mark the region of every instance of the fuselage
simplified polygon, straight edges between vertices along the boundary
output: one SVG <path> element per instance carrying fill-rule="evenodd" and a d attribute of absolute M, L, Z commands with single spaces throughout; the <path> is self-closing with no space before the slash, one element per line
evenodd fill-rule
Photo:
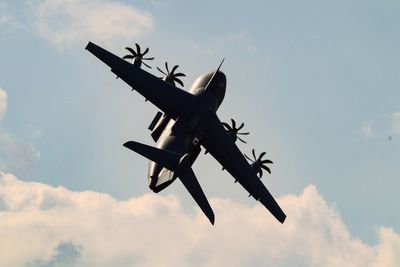
<path fill-rule="evenodd" d="M 192 109 L 194 111 L 184 117 L 180 117 L 174 120 L 166 116 L 159 118 L 158 127 L 163 127 L 155 130 L 161 130 L 161 133 L 156 142 L 156 147 L 165 150 L 182 155 L 188 154 L 190 163 L 193 164 L 201 150 L 200 145 L 202 134 L 198 129 L 204 113 L 209 112 L 216 112 L 223 100 L 225 95 L 226 85 L 226 75 L 222 72 L 217 70 L 211 84 L 210 81 L 214 74 L 214 72 L 199 76 L 192 85 L 189 91 L 193 96 L 197 98 L 197 106 Z M 152 161 L 149 162 L 148 178 L 149 186 L 154 192 L 158 192 L 162 190 L 172 183 L 176 177 L 173 171 L 167 169 Z"/>

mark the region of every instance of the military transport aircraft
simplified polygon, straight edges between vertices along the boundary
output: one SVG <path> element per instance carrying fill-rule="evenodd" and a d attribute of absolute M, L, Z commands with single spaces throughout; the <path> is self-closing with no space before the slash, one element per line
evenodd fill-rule
<path fill-rule="evenodd" d="M 157 193 L 169 186 L 178 177 L 213 225 L 215 220 L 213 211 L 191 167 L 201 151 L 201 146 L 217 160 L 234 178 L 238 182 L 248 191 L 249 195 L 262 203 L 281 224 L 285 221 L 286 216 L 260 179 L 262 175 L 262 169 L 271 172 L 265 164 L 273 162 L 266 159 L 262 161 L 265 151 L 257 158 L 254 149 L 252 151 L 253 159 L 243 154 L 238 148 L 235 143 L 237 139 L 244 142 L 238 135 L 247 135 L 238 131 L 245 125 L 236 126 L 236 122 L 232 120 L 232 125 L 221 122 L 216 113 L 224 98 L 226 87 L 226 76 L 220 69 L 221 65 L 213 72 L 200 76 L 196 79 L 188 92 L 176 87 L 175 81 L 183 86 L 182 81 L 176 78 L 186 76 L 182 73 L 175 73 L 177 65 L 170 70 L 165 62 L 166 73 L 157 67 L 157 69 L 167 76 L 161 79 L 141 69 L 142 63 L 149 68 L 151 67 L 142 61 L 155 59 L 143 57 L 149 51 L 148 47 L 142 54 L 139 47 L 136 43 L 136 51 L 131 48 L 125 48 L 132 53 L 121 58 L 89 41 L 85 48 L 111 68 L 111 71 L 135 90 L 160 109 L 149 126 L 152 138 L 156 143 L 155 147 L 133 141 L 128 142 L 123 145 L 150 160 L 149 165 L 148 180 L 150 189 Z M 132 65 L 125 59 L 133 59 Z M 251 165 L 246 159 L 250 159 Z"/>

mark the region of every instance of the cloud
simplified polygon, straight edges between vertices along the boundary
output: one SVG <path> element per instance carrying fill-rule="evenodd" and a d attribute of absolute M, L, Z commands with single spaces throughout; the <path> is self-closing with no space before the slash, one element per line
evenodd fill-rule
<path fill-rule="evenodd" d="M 59 48 L 78 43 L 83 45 L 89 40 L 111 44 L 125 41 L 127 42 L 139 37 L 154 29 L 154 20 L 152 16 L 149 12 L 141 10 L 129 4 L 123 3 L 119 1 L 103 0 L 46 0 L 42 1 L 36 1 L 32 6 L 32 12 L 30 26 L 35 32 L 48 41 Z"/>
<path fill-rule="evenodd" d="M 4 117 L 5 113 L 7 109 L 7 93 L 3 90 L 0 87 L 0 123 Z"/>
<path fill-rule="evenodd" d="M 0 12 L 0 25 L 9 23 L 12 19 L 13 18 L 8 15 L 1 12 L 1 11 L 0 9 L 1 14 Z"/>
<path fill-rule="evenodd" d="M 3 26 L 3 30 L 13 30 L 22 28 L 22 24 L 21 23 L 17 18 L 16 14 L 10 10 L 9 4 L 4 1 L 0 3 L 0 27 Z"/>
<path fill-rule="evenodd" d="M 65 267 L 71 266 L 71 267 L 75 266 L 77 260 L 79 259 L 81 252 L 80 253 L 81 248 L 80 247 L 75 245 L 71 242 L 65 242 L 61 241 L 57 246 L 55 249 L 55 253 L 50 259 L 46 261 L 41 260 L 37 260 L 27 265 L 30 267 L 52 267 L 56 266 Z"/>
<path fill-rule="evenodd" d="M 0 25 L 5 24 L 11 21 L 12 20 L 13 20 L 12 16 L 7 12 L 7 8 L 5 3 L 3 2 L 4 3 L 0 3 Z"/>
<path fill-rule="evenodd" d="M 391 114 L 384 114 L 380 119 L 376 119 L 373 121 L 366 121 L 362 124 L 361 128 L 361 132 L 363 136 L 367 137 L 368 139 L 372 139 L 376 137 L 388 137 L 390 141 L 393 136 L 400 136 L 400 111 L 396 111 Z"/>
<path fill-rule="evenodd" d="M 70 266 L 66 264 L 73 262 L 73 266 L 272 266 L 336 266 L 389 267 L 400 266 L 400 235 L 390 228 L 382 227 L 378 228 L 378 242 L 369 246 L 351 235 L 341 219 L 337 210 L 327 203 L 313 185 L 306 187 L 300 195 L 286 195 L 278 200 L 288 215 L 286 222 L 282 226 L 261 205 L 247 206 L 228 199 L 214 198 L 210 201 L 216 215 L 216 225 L 212 227 L 198 208 L 189 213 L 183 210 L 179 200 L 174 196 L 164 196 L 149 194 L 123 201 L 116 200 L 106 194 L 91 192 L 73 192 L 61 187 L 53 187 L 44 184 L 20 181 L 14 175 L 2 173 L 0 179 L 0 266 L 54 266 L 49 263 L 61 263 L 55 266 Z"/>
<path fill-rule="evenodd" d="M 400 135 L 400 111 L 396 111 L 398 112 L 394 112 L 391 117 L 391 124 L 390 122 L 391 129 L 394 135 Z"/>
<path fill-rule="evenodd" d="M 3 129 L 1 123 L 5 115 L 7 108 L 7 93 L 0 88 L 0 171 L 6 171 L 18 173 L 23 173 L 32 168 L 33 164 L 40 158 L 40 153 L 32 146 L 24 143 L 13 136 Z"/>
<path fill-rule="evenodd" d="M 367 121 L 369 122 L 365 122 L 362 124 L 361 131 L 364 136 L 368 138 L 373 138 L 375 134 L 374 131 L 374 129 L 371 122 Z"/>

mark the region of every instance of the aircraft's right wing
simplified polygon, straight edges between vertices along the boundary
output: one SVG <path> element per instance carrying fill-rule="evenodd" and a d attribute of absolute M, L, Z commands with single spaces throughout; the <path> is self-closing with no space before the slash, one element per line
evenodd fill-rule
<path fill-rule="evenodd" d="M 102 48 L 93 43 L 89 42 L 86 49 L 110 67 L 112 72 L 151 102 L 164 112 L 174 119 L 180 116 L 190 113 L 194 104 L 194 96 L 187 92 L 171 85 L 138 67 L 131 64 L 117 56 Z"/>
<path fill-rule="evenodd" d="M 286 216 L 273 197 L 258 177 L 234 142 L 233 139 L 227 132 L 215 113 L 209 113 L 207 117 L 204 119 L 201 127 L 205 137 L 201 141 L 204 148 L 245 188 L 254 198 L 262 203 L 273 215 L 276 219 L 282 223 L 285 221 Z"/>

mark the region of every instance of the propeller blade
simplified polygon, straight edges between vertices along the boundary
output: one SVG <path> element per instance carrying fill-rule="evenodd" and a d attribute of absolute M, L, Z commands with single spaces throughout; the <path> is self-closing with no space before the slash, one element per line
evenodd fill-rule
<path fill-rule="evenodd" d="M 261 167 L 258 173 L 259 173 L 259 177 L 261 180 L 261 178 L 263 174 Z"/>
<path fill-rule="evenodd" d="M 241 137 L 236 136 L 237 138 L 237 139 L 246 144 L 247 142 L 240 138 Z"/>
<path fill-rule="evenodd" d="M 257 159 L 255 155 L 255 151 L 256 150 L 252 149 L 252 154 L 254 158 L 255 162 Z"/>
<path fill-rule="evenodd" d="M 165 66 L 168 74 L 170 73 L 168 66 L 168 64 L 169 63 L 165 62 Z"/>
<path fill-rule="evenodd" d="M 165 72 L 158 67 L 156 67 L 158 71 L 160 71 L 162 74 L 167 75 Z M 162 77 L 161 76 L 161 78 L 162 78 Z"/>
<path fill-rule="evenodd" d="M 175 71 L 179 66 L 180 65 L 176 65 L 172 68 L 171 73 L 174 73 Z"/>
<path fill-rule="evenodd" d="M 142 61 L 143 64 L 147 67 L 151 69 L 152 67 L 147 64 L 146 63 Z"/>
<path fill-rule="evenodd" d="M 236 129 L 236 123 L 234 119 L 231 119 L 232 124 L 232 128 L 235 129 Z"/>
<path fill-rule="evenodd" d="M 237 128 L 237 132 L 238 131 L 244 127 L 244 123 L 242 121 L 242 124 Z"/>
<path fill-rule="evenodd" d="M 232 130 L 231 126 L 227 123 L 223 122 L 222 121 L 223 126 L 225 126 L 228 130 Z"/>
<path fill-rule="evenodd" d="M 183 82 L 179 79 L 178 78 L 174 78 L 174 82 L 175 81 L 181 85 L 183 88 L 184 86 Z"/>
<path fill-rule="evenodd" d="M 132 55 L 126 55 L 122 58 L 125 59 L 132 59 L 135 57 Z"/>
<path fill-rule="evenodd" d="M 272 164 L 274 163 L 270 160 L 265 160 L 261 161 L 261 164 L 270 163 L 268 164 Z"/>
<path fill-rule="evenodd" d="M 183 73 L 177 73 L 173 75 L 176 77 L 183 77 L 187 76 Z"/>
<path fill-rule="evenodd" d="M 265 170 L 269 173 L 271 174 L 271 170 L 266 166 L 265 165 L 261 165 L 261 168 Z"/>
<path fill-rule="evenodd" d="M 146 48 L 142 55 L 143 56 L 149 52 L 149 48 Z"/>
<path fill-rule="evenodd" d="M 125 47 L 126 51 L 127 49 L 135 58 L 137 55 L 137 54 L 133 49 L 129 47 Z"/>
<path fill-rule="evenodd" d="M 141 58 L 144 60 L 154 60 L 156 58 L 153 57 L 149 57 L 151 58 Z"/>
<path fill-rule="evenodd" d="M 251 134 L 249 132 L 246 132 L 242 133 L 236 133 L 239 135 L 246 135 Z"/>
<path fill-rule="evenodd" d="M 258 160 L 261 160 L 262 158 L 266 153 L 267 152 L 262 152 L 259 157 Z"/>
<path fill-rule="evenodd" d="M 245 154 L 244 155 L 245 157 L 252 162 L 254 162 L 252 159 Z"/>
<path fill-rule="evenodd" d="M 138 55 L 140 56 L 141 55 L 140 50 L 141 50 L 139 45 L 136 43 L 135 42 L 136 49 L 138 50 L 136 50 Z"/>

